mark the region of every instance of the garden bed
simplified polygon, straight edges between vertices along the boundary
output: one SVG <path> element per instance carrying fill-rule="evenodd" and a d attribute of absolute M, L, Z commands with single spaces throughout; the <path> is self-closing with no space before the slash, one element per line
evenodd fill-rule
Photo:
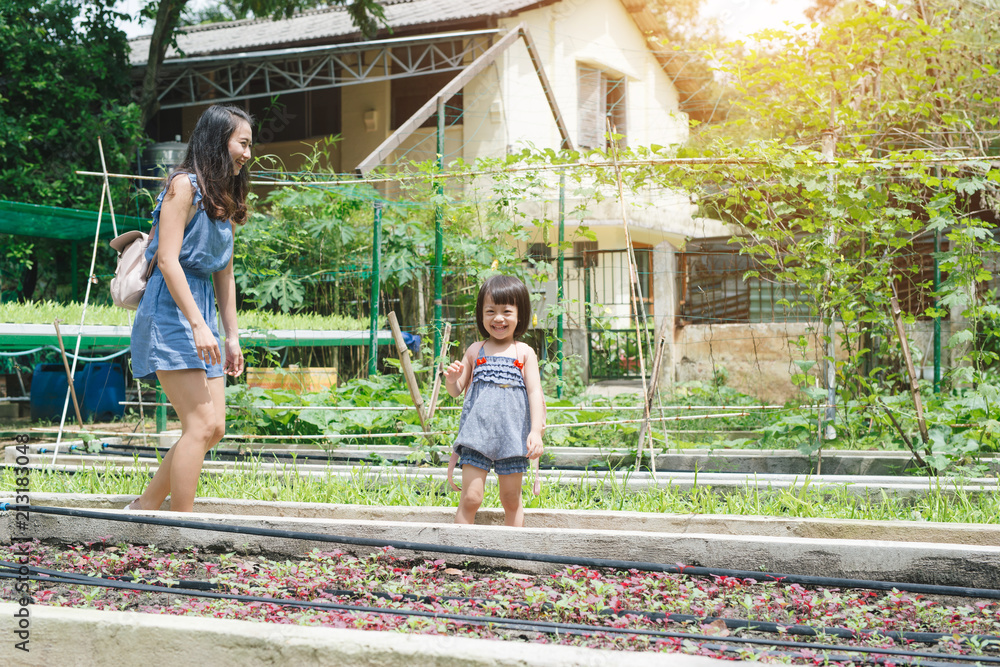
<path fill-rule="evenodd" d="M 753 658 L 775 641 L 794 642 L 777 648 L 782 661 L 813 665 L 816 660 L 845 661 L 847 651 L 863 647 L 938 655 L 939 660 L 958 655 L 1000 657 L 1000 604 L 997 600 L 851 588 L 823 588 L 760 579 L 568 567 L 542 576 L 476 566 L 451 567 L 443 560 L 403 560 L 387 549 L 361 558 L 339 551 L 313 551 L 303 558 L 274 560 L 260 556 L 189 549 L 167 552 L 150 547 L 113 543 L 109 538 L 66 547 L 34 543 L 4 547 L 9 563 L 14 553 L 29 552 L 32 567 L 68 573 L 32 584 L 35 604 L 245 620 L 260 622 L 473 637 L 633 651 L 680 652 L 727 658 Z M 16 600 L 11 581 L 0 585 L 3 600 Z M 149 586 L 145 591 L 129 590 L 136 583 Z M 71 580 L 79 575 L 104 579 Z"/>

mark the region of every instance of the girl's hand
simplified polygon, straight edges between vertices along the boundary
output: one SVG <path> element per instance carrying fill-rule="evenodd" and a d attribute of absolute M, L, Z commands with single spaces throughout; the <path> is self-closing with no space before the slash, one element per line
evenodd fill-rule
<path fill-rule="evenodd" d="M 458 452 L 453 452 L 450 457 L 447 474 L 448 483 L 454 491 L 459 492 L 462 490 L 453 482 L 453 475 L 454 469 L 458 460 Z"/>
<path fill-rule="evenodd" d="M 225 374 L 235 377 L 239 376 L 244 370 L 244 358 L 237 338 L 233 337 L 226 339 L 226 353 L 224 369 L 223 370 Z"/>
<path fill-rule="evenodd" d="M 544 450 L 541 433 L 535 431 L 531 431 L 528 436 L 527 441 L 527 455 L 529 459 L 538 459 L 542 454 Z"/>
<path fill-rule="evenodd" d="M 458 381 L 464 371 L 464 365 L 462 361 L 454 361 L 444 369 L 444 374 L 447 382 L 451 382 L 453 383 Z"/>
<path fill-rule="evenodd" d="M 203 322 L 196 325 L 192 325 L 192 331 L 195 344 L 197 350 L 198 358 L 207 364 L 217 364 L 221 362 L 221 353 L 216 339 L 206 324 Z"/>

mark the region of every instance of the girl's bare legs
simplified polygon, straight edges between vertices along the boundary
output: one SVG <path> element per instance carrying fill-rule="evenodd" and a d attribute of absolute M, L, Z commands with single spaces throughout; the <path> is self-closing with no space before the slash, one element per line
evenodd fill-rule
<path fill-rule="evenodd" d="M 483 501 L 485 482 L 487 471 L 472 465 L 462 465 L 462 485 L 459 505 L 455 519 L 455 524 L 473 524 L 477 512 Z"/>
<path fill-rule="evenodd" d="M 168 494 L 171 494 L 171 511 L 192 512 L 195 494 L 205 455 L 225 435 L 225 377 L 206 378 L 204 370 L 190 370 L 158 371 L 157 376 L 164 391 L 181 421 L 182 433 L 180 438 L 166 454 L 152 480 L 135 504 L 138 509 L 158 509 Z"/>
<path fill-rule="evenodd" d="M 522 489 L 523 473 L 499 474 L 499 495 L 505 514 L 505 526 L 524 527 L 524 511 L 522 499 Z"/>

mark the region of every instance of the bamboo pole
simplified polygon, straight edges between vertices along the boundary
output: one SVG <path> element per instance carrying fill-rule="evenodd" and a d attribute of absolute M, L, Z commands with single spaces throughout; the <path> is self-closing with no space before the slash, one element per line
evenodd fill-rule
<path fill-rule="evenodd" d="M 901 310 L 895 292 L 895 288 L 893 284 L 893 294 L 890 300 L 892 315 L 901 344 L 907 369 L 911 393 L 916 409 L 918 425 L 922 439 L 925 446 L 929 441 L 929 436 L 923 410 L 922 402 L 906 334 L 900 314 Z"/>
<path fill-rule="evenodd" d="M 84 424 L 82 417 L 75 388 L 73 378 L 64 345 L 59 326 L 60 321 L 57 317 L 53 322 L 55 329 L 62 359 L 77 420 L 82 428 Z"/>
<path fill-rule="evenodd" d="M 656 349 L 651 372 L 652 376 L 650 386 L 645 398 L 644 413 L 646 417 L 650 417 L 653 403 L 658 391 L 658 387 L 659 373 L 666 340 L 665 334 L 668 323 L 668 316 L 664 316 L 659 336 L 657 338 Z M 648 433 L 651 456 L 653 455 L 652 431 L 648 420 L 641 425 L 639 433 L 639 441 L 642 446 Z"/>
<path fill-rule="evenodd" d="M 607 126 L 609 139 L 611 143 L 611 153 L 616 179 L 621 216 L 625 235 L 630 277 L 630 292 L 636 317 L 635 324 L 637 339 L 637 346 L 644 397 L 648 397 L 649 389 L 647 389 L 643 331 L 648 332 L 645 309 L 642 302 L 636 258 L 628 224 L 624 198 L 624 186 L 618 159 L 617 145 L 613 139 L 614 129 L 608 119 Z M 656 478 L 655 455 L 654 447 L 650 439 L 650 469 L 654 479 Z M 640 435 L 636 463 L 636 471 L 641 464 L 644 444 Z M 647 425 L 650 417 L 648 398 L 644 403 L 644 415 Z M 640 330 L 640 319 L 642 326 Z"/>
<path fill-rule="evenodd" d="M 451 322 L 445 323 L 441 346 L 441 351 L 435 367 L 435 377 L 430 401 L 430 405 L 427 417 L 428 421 L 432 420 L 436 410 L 441 381 L 448 357 L 448 348 L 451 330 Z"/>
<path fill-rule="evenodd" d="M 440 431 L 410 432 L 391 432 L 356 434 L 289 435 L 226 434 L 222 440 L 314 440 L 367 439 L 385 437 L 445 435 L 454 435 L 456 430 L 444 430 Z M 650 418 L 652 422 L 689 421 L 749 416 L 750 412 L 727 412 L 701 415 Z M 627 419 L 625 420 L 614 420 L 583 422 L 570 422 L 546 425 L 546 429 L 570 428 L 641 423 L 644 419 Z M 121 431 L 81 430 L 65 430 L 66 433 L 88 433 L 94 435 L 121 435 Z M 56 433 L 56 427 L 32 427 L 31 431 L 41 433 Z"/>
<path fill-rule="evenodd" d="M 612 168 L 614 164 L 604 161 L 582 161 L 568 164 L 552 164 L 463 171 L 437 172 L 436 178 L 463 178 L 525 172 L 546 172 L 579 169 L 593 169 Z M 337 180 L 297 181 L 265 180 L 251 180 L 250 185 L 282 186 L 339 185 L 354 186 L 364 184 L 384 184 L 425 179 L 424 173 L 375 178 L 358 178 L 353 174 L 344 174 L 344 178 Z M 768 160 L 737 158 L 657 158 L 653 159 L 623 160 L 618 163 L 619 167 L 659 166 L 678 165 L 737 166 L 770 164 Z M 841 162 L 846 165 L 877 165 L 887 169 L 906 168 L 918 164 L 952 164 L 974 162 L 998 163 L 996 156 L 979 155 L 975 156 L 927 158 L 898 160 L 891 163 L 884 159 L 874 158 L 848 159 Z M 109 173 L 108 177 L 138 180 L 162 180 L 162 177 L 140 176 L 127 174 Z M 809 160 L 794 160 L 790 164 L 794 166 L 816 166 L 817 162 Z M 88 176 L 104 176 L 103 172 L 76 170 L 74 174 Z M 267 176 L 267 173 L 256 172 L 255 177 Z"/>
<path fill-rule="evenodd" d="M 424 405 L 410 360 L 410 351 L 406 346 L 394 311 L 388 312 L 388 318 L 399 356 L 405 379 L 418 414 L 424 433 L 429 431 L 424 409 Z"/>

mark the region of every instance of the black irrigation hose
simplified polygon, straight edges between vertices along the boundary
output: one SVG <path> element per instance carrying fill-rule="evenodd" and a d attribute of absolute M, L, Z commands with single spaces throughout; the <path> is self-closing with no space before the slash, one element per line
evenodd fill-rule
<path fill-rule="evenodd" d="M 69 585 L 85 585 L 218 599 L 337 611 L 360 612 L 387 615 L 429 617 L 479 625 L 502 625 L 513 629 L 526 630 L 550 634 L 572 634 L 587 635 L 595 633 L 623 634 L 668 639 L 719 641 L 728 644 L 742 644 L 776 646 L 814 651 L 837 651 L 866 654 L 866 658 L 886 656 L 945 659 L 953 662 L 935 663 L 920 661 L 920 665 L 951 664 L 961 662 L 1000 663 L 1000 657 L 929 653 L 872 647 L 861 647 L 751 638 L 621 628 L 485 616 L 479 616 L 339 604 L 319 601 L 293 600 L 168 587 L 144 584 L 131 584 L 73 573 L 70 577 L 33 576 L 28 578 L 37 581 L 47 581 Z M 24 578 L 17 573 L 0 572 L 0 579 Z"/>
<path fill-rule="evenodd" d="M 70 578 L 96 579 L 128 583 L 132 583 L 137 580 L 129 575 L 100 577 L 79 573 L 48 569 L 35 566 L 28 566 L 31 572 L 57 577 Z M 176 582 L 179 587 L 201 590 L 217 590 L 220 585 L 205 581 L 180 579 Z M 12 562 L 0 560 L 0 572 L 7 571 L 18 571 L 23 565 Z"/>
<path fill-rule="evenodd" d="M 319 461 L 329 463 L 369 463 L 373 465 L 390 465 L 394 466 L 413 465 L 408 459 L 387 459 L 375 460 L 366 456 L 347 456 L 304 454 L 295 454 L 280 452 L 242 452 L 238 450 L 222 450 L 212 449 L 205 460 L 230 461 L 249 461 L 273 458 L 278 461 Z M 77 451 L 83 455 L 97 457 L 107 454 L 123 456 L 136 456 L 140 458 L 160 458 L 160 453 L 165 454 L 170 448 L 165 448 L 135 445 L 117 446 L 102 443 L 102 452 L 92 452 L 85 446 L 70 446 L 69 452 Z M 568 466 L 560 466 L 540 463 L 539 470 L 592 471 L 607 471 L 624 470 L 630 466 L 611 467 L 606 465 Z M 38 454 L 52 453 L 50 449 L 39 448 Z M 662 470 L 660 472 L 691 472 L 687 471 Z"/>
<path fill-rule="evenodd" d="M 833 636 L 844 640 L 887 639 L 899 642 L 913 642 L 933 644 L 944 638 L 951 638 L 960 643 L 969 644 L 988 641 L 1000 644 L 1000 636 L 947 633 L 888 631 L 873 629 L 852 630 L 838 627 L 827 627 L 817 628 L 801 625 L 786 625 L 765 621 L 751 621 L 720 617 L 700 617 L 691 615 L 642 610 L 615 610 L 605 608 L 597 611 L 598 615 L 621 617 L 636 616 L 684 625 L 696 623 L 702 625 L 722 620 L 730 630 L 744 629 L 755 632 L 807 636 Z M 328 594 L 362 600 L 366 595 L 391 601 L 396 598 L 429 604 L 441 601 L 468 603 L 473 606 L 484 606 L 489 603 L 500 603 L 497 599 L 441 595 L 418 595 L 407 593 L 391 593 L 383 591 L 359 591 L 348 589 L 324 589 Z M 31 571 L 45 575 L 126 582 L 134 582 L 136 578 L 129 576 L 94 577 L 78 573 L 54 570 L 31 566 Z M 175 587 L 200 590 L 220 590 L 222 586 L 207 581 L 179 579 Z M 17 571 L 20 566 L 16 563 L 0 560 L 0 571 L 7 570 Z M 510 604 L 522 607 L 529 607 L 529 603 L 519 600 L 511 600 Z M 542 610 L 550 611 L 555 608 L 552 603 L 546 602 L 541 605 Z"/>
<path fill-rule="evenodd" d="M 825 577 L 679 565 L 673 566 L 656 563 L 598 558 L 589 558 L 415 542 L 354 537 L 283 530 L 197 521 L 150 517 L 130 512 L 100 512 L 68 508 L 14 504 L 0 501 L 0 511 L 17 510 L 76 517 L 269 537 L 382 548 L 386 547 L 417 552 L 428 552 L 576 566 L 592 568 L 604 568 L 717 577 L 729 577 L 790 583 L 837 588 L 852 588 L 874 590 L 896 590 L 914 593 L 992 599 L 1000 599 L 1000 590 L 953 586 Z"/>
<path fill-rule="evenodd" d="M 810 636 L 832 636 L 842 639 L 864 640 L 869 639 L 888 639 L 898 642 L 913 642 L 933 644 L 945 638 L 968 644 L 987 641 L 994 642 L 1000 646 L 1000 636 L 988 635 L 968 635 L 952 633 L 892 631 L 874 629 L 853 630 L 839 627 L 815 627 L 803 625 L 789 625 L 766 621 L 736 619 L 721 617 L 704 617 L 682 614 L 643 610 L 616 610 L 605 608 L 597 611 L 598 615 L 620 617 L 639 616 L 652 620 L 660 620 L 683 625 L 693 624 L 704 625 L 722 620 L 730 630 L 744 629 L 753 632 Z M 475 606 L 501 602 L 495 599 L 440 595 L 422 596 L 405 593 L 390 593 L 382 591 L 372 591 L 360 592 L 347 589 L 323 589 L 328 593 L 344 597 L 364 597 L 365 593 L 383 599 L 392 600 L 396 597 L 430 604 L 440 600 L 470 603 Z M 524 607 L 531 607 L 529 603 L 519 600 L 511 600 L 509 604 Z M 541 605 L 542 610 L 551 611 L 555 605 L 547 602 Z"/>

